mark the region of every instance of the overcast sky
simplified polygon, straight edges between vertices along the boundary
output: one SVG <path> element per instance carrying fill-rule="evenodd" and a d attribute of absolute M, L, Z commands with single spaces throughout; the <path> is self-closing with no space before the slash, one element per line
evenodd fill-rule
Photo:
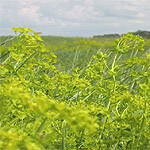
<path fill-rule="evenodd" d="M 14 34 L 10 27 L 28 27 L 38 32 L 42 32 L 43 35 L 48 35 L 71 36 L 91 36 L 100 34 L 119 33 L 123 33 L 140 30 L 150 30 L 150 0 L 0 0 L 0 35 L 7 35 Z"/>

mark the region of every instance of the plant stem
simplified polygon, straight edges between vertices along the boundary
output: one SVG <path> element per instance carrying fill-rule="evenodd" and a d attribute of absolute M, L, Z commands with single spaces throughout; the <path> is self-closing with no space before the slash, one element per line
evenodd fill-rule
<path fill-rule="evenodd" d="M 34 53 L 27 58 L 17 69 L 13 74 L 16 74 L 21 67 L 23 67 L 24 64 L 36 54 L 38 53 L 36 52 Z"/>
<path fill-rule="evenodd" d="M 36 133 L 40 132 L 44 125 L 47 120 L 47 118 L 45 118 L 37 130 Z"/>

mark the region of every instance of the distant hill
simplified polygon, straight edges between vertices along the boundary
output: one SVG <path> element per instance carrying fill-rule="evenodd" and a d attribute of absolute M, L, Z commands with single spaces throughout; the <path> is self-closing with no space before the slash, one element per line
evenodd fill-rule
<path fill-rule="evenodd" d="M 116 34 L 105 34 L 103 35 L 96 35 L 92 37 L 94 38 L 118 38 L 122 35 Z"/>
<path fill-rule="evenodd" d="M 138 35 L 144 38 L 150 39 L 150 31 L 145 31 L 139 30 L 135 32 L 130 32 L 133 33 L 134 35 Z M 106 34 L 102 35 L 96 35 L 92 37 L 94 38 L 118 38 L 122 36 L 123 35 L 115 34 Z"/>
<path fill-rule="evenodd" d="M 131 32 L 135 35 L 138 35 L 144 38 L 146 38 L 150 39 L 150 31 L 143 31 L 139 30 L 135 32 Z"/>

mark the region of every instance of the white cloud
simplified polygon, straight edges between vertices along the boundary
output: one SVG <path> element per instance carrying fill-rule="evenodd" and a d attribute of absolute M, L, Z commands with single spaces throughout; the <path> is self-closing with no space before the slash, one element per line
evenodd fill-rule
<path fill-rule="evenodd" d="M 31 4 L 31 6 L 27 8 L 23 8 L 19 10 L 18 11 L 18 16 L 20 17 L 24 17 L 25 19 L 29 19 L 28 20 L 33 22 L 34 23 L 40 24 L 41 20 L 40 21 L 41 16 L 42 15 L 37 12 L 39 10 L 39 6 L 32 6 Z"/>
<path fill-rule="evenodd" d="M 140 12 L 140 13 L 137 14 L 136 17 L 141 18 L 145 17 L 145 15 L 144 14 Z"/>
<path fill-rule="evenodd" d="M 33 25 L 36 24 L 36 26 L 38 26 L 53 24 L 57 23 L 57 22 L 54 18 L 50 18 L 45 16 L 40 13 L 39 12 L 40 7 L 38 6 L 31 5 L 30 7 L 25 7 L 21 9 L 18 10 L 18 16 L 25 20 L 26 21 Z"/>
<path fill-rule="evenodd" d="M 67 18 L 77 19 L 75 20 L 79 21 L 77 20 L 81 21 L 80 20 L 90 19 L 94 16 L 99 14 L 98 13 L 94 11 L 92 7 L 88 7 L 80 5 L 77 5 L 73 7 L 70 11 L 66 12 L 66 14 L 65 14 Z"/>
<path fill-rule="evenodd" d="M 110 1 L 102 0 L 11 0 L 5 1 L 7 0 L 1 0 L 0 7 L 0 21 L 1 31 L 5 34 L 5 29 L 16 26 L 24 26 L 33 28 L 33 29 L 42 31 L 46 34 L 58 34 L 56 35 L 70 33 L 70 35 L 81 35 L 88 36 L 88 35 L 111 32 L 126 32 L 133 29 L 141 29 L 150 30 L 150 22 L 149 18 L 150 10 L 150 0 L 108 0 Z"/>
<path fill-rule="evenodd" d="M 140 20 L 130 20 L 127 22 L 131 23 L 136 24 L 143 24 L 144 22 Z"/>

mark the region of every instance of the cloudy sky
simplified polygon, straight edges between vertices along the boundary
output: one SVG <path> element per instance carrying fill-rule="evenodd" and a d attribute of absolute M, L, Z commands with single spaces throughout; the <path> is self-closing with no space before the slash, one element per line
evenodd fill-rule
<path fill-rule="evenodd" d="M 0 35 L 7 35 L 14 34 L 10 27 L 28 27 L 38 32 L 42 32 L 43 35 L 48 35 L 71 36 L 91 36 L 99 34 L 119 33 L 123 33 L 140 30 L 150 30 L 150 0 L 0 0 Z"/>

